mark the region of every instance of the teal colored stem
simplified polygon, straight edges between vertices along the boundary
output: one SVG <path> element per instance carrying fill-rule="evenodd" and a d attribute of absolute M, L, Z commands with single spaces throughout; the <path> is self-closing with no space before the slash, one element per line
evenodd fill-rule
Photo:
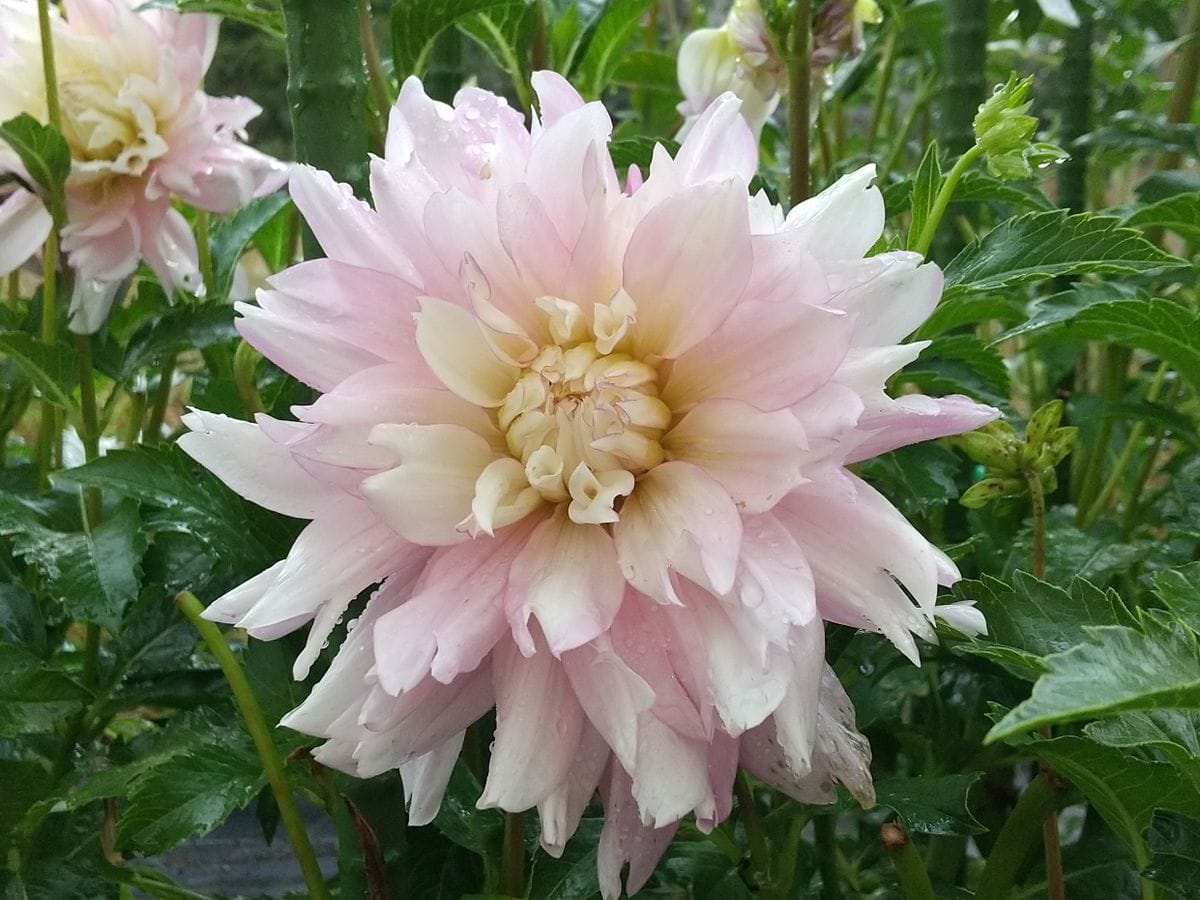
<path fill-rule="evenodd" d="M 286 777 L 284 765 L 273 740 L 271 730 L 243 671 L 218 627 L 202 617 L 205 608 L 194 595 L 186 591 L 177 596 L 176 603 L 183 614 L 197 631 L 222 670 L 230 686 L 233 697 L 253 742 L 279 810 L 281 820 L 287 832 L 311 897 L 317 900 L 329 900 L 330 896 Z"/>

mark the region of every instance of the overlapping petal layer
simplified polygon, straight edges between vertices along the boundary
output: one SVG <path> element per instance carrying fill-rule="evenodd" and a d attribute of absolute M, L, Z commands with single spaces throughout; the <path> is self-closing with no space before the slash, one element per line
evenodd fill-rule
<path fill-rule="evenodd" d="M 621 187 L 606 147 L 611 122 L 554 74 L 535 76 L 543 116 L 526 131 L 520 116 L 491 94 L 464 89 L 452 107 L 432 101 L 409 79 L 393 112 L 386 155 L 372 164 L 373 209 L 311 169 L 294 173 L 291 190 L 330 258 L 279 274 L 239 319 L 243 335 L 275 362 L 324 393 L 292 422 L 235 423 L 196 412 L 181 446 L 251 500 L 312 521 L 287 559 L 218 601 L 209 613 L 267 638 L 315 619 L 300 675 L 356 594 L 376 588 L 328 672 L 287 724 L 328 739 L 317 755 L 328 764 L 364 775 L 399 767 L 417 822 L 433 816 L 466 727 L 495 705 L 497 738 L 481 805 L 539 812 L 545 849 L 558 854 L 597 789 L 607 812 L 598 860 L 606 896 L 641 885 L 685 814 L 708 830 L 730 812 L 732 780 L 739 764 L 794 797 L 824 803 L 836 780 L 870 803 L 869 752 L 845 695 L 824 662 L 824 620 L 881 632 L 915 657 L 914 636 L 931 637 L 936 589 L 958 577 L 953 565 L 846 464 L 881 451 L 979 426 L 997 414 L 964 398 L 887 397 L 884 382 L 922 348 L 898 344 L 938 302 L 941 272 L 907 253 L 862 258 L 882 232 L 883 206 L 868 167 L 785 215 L 746 189 L 755 167 L 754 143 L 733 99 L 725 96 L 701 116 L 675 159 L 659 150 L 646 176 Z"/>

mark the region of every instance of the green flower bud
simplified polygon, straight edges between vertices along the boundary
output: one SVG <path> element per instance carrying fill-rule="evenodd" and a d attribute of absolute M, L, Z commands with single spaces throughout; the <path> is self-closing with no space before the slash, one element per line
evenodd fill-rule
<path fill-rule="evenodd" d="M 970 459 L 1002 472 L 1014 472 L 1019 468 L 1021 445 L 1013 438 L 1002 438 L 979 430 L 962 436 L 963 448 Z"/>
<path fill-rule="evenodd" d="M 986 153 L 989 171 L 992 175 L 1005 180 L 1027 179 L 1032 173 L 1034 165 L 1043 165 L 1049 157 L 1043 149 L 1035 150 L 1031 143 L 1037 128 L 1037 119 L 1026 114 L 1030 104 L 1027 99 L 1033 78 L 1019 79 L 1012 74 L 1007 83 L 997 87 L 992 96 L 980 106 L 974 121 L 976 144 Z M 1061 152 L 1054 148 L 1056 152 L 1051 158 L 1058 158 Z"/>
<path fill-rule="evenodd" d="M 1044 449 L 1050 456 L 1050 466 L 1056 465 L 1064 459 L 1074 448 L 1078 435 L 1078 427 L 1062 427 L 1055 430 L 1046 441 Z"/>
<path fill-rule="evenodd" d="M 1040 449 L 1042 445 L 1061 422 L 1064 406 L 1062 400 L 1054 400 L 1045 404 L 1031 415 L 1025 429 L 1026 441 L 1031 447 Z"/>
<path fill-rule="evenodd" d="M 966 508 L 975 509 L 981 508 L 994 500 L 1019 493 L 1024 483 L 1017 478 L 992 476 L 983 479 L 973 485 L 964 492 L 959 499 L 960 504 Z"/>

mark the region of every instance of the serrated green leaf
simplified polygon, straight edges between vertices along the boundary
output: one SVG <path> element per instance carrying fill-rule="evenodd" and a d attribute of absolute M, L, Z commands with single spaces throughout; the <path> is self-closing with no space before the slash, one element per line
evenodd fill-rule
<path fill-rule="evenodd" d="M 143 447 L 112 452 L 84 466 L 55 472 L 54 480 L 91 486 L 141 501 L 144 524 L 151 530 L 178 532 L 195 536 L 219 558 L 244 578 L 255 574 L 284 556 L 294 539 L 297 530 L 291 521 L 257 508 L 243 501 L 172 445 L 167 447 Z"/>
<path fill-rule="evenodd" d="M 46 636 L 44 619 L 36 600 L 18 584 L 0 583 L 0 642 L 23 647 L 37 655 L 42 655 L 46 648 Z"/>
<path fill-rule="evenodd" d="M 9 738 L 19 735 L 52 732 L 81 708 L 90 696 L 85 688 L 62 671 L 53 668 L 23 648 L 0 643 L 0 738 Z"/>
<path fill-rule="evenodd" d="M 410 74 L 422 75 L 427 55 L 435 39 L 445 30 L 467 16 L 504 7 L 524 5 L 525 0 L 398 0 L 391 9 L 390 22 L 394 68 L 397 78 L 402 81 Z"/>
<path fill-rule="evenodd" d="M 129 340 L 118 374 L 119 380 L 124 381 L 150 365 L 159 363 L 167 356 L 191 348 L 203 348 L 237 337 L 234 311 L 230 306 L 218 304 L 199 306 L 178 306 L 140 327 Z"/>
<path fill-rule="evenodd" d="M 654 0 L 611 0 L 604 7 L 580 60 L 578 72 L 578 87 L 585 98 L 598 98 L 611 80 L 628 44 L 639 27 L 642 19 Z"/>
<path fill-rule="evenodd" d="M 29 176 L 41 189 L 56 223 L 65 222 L 65 208 L 64 187 L 71 169 L 71 152 L 63 136 L 51 126 L 39 122 L 26 112 L 0 124 L 0 138 L 16 153 Z"/>
<path fill-rule="evenodd" d="M 206 298 L 207 305 L 227 298 L 232 284 L 236 265 L 247 247 L 261 229 L 291 202 L 287 191 L 280 191 L 252 201 L 232 214 L 217 221 L 212 228 L 210 241 L 214 287 L 212 296 Z"/>
<path fill-rule="evenodd" d="M 930 316 L 912 335 L 913 341 L 933 338 L 953 329 L 966 325 L 972 325 L 993 320 L 1008 323 L 1017 322 L 1024 318 L 1023 304 L 1019 298 L 1009 295 L 983 295 L 961 294 L 939 303 Z"/>
<path fill-rule="evenodd" d="M 1023 284 L 1060 276 L 1088 274 L 1132 274 L 1181 265 L 1181 261 L 1156 247 L 1135 229 L 1123 227 L 1117 218 L 1082 214 L 1070 216 L 1064 211 L 1028 214 L 1005 221 L 979 240 L 972 242 L 946 268 L 947 296 L 970 292 L 995 292 Z"/>
<path fill-rule="evenodd" d="M 938 153 L 937 141 L 930 143 L 919 166 L 912 185 L 910 205 L 911 216 L 907 241 L 907 246 L 912 249 L 924 230 L 941 186 L 942 176 Z"/>
<path fill-rule="evenodd" d="M 1160 811 L 1155 813 L 1145 833 L 1145 839 L 1151 854 L 1150 860 L 1142 872 L 1143 877 L 1167 887 L 1183 900 L 1200 900 L 1200 820 L 1174 813 Z"/>
<path fill-rule="evenodd" d="M 1003 360 L 995 350 L 982 344 L 972 335 L 939 335 L 919 358 L 894 378 L 899 381 L 911 383 L 930 394 L 963 393 L 998 406 L 1007 405 L 1009 393 L 1009 374 Z"/>
<path fill-rule="evenodd" d="M 1091 739 L 1108 746 L 1127 748 L 1138 747 L 1153 749 L 1161 753 L 1200 790 L 1200 710 L 1159 709 L 1124 713 L 1114 718 L 1091 723 L 1085 726 L 1085 732 Z"/>
<path fill-rule="evenodd" d="M 1055 204 L 1033 186 L 1024 182 L 1005 181 L 977 170 L 968 170 L 963 175 L 955 189 L 952 204 L 962 203 L 999 202 L 1007 203 L 1022 209 L 1034 211 L 1051 211 L 1057 208 Z"/>
<path fill-rule="evenodd" d="M 1200 814 L 1200 796 L 1192 785 L 1169 764 L 1145 760 L 1080 737 L 1068 736 L 1035 742 L 1036 753 L 1083 793 L 1117 835 L 1130 847 L 1139 863 L 1144 866 L 1149 855 L 1141 835 L 1157 809 L 1168 809 L 1194 816 Z"/>
<path fill-rule="evenodd" d="M 936 443 L 931 442 L 903 448 L 865 461 L 862 465 L 862 475 L 908 515 L 923 515 L 954 500 L 960 493 L 954 476 L 963 468 L 963 459 Z"/>
<path fill-rule="evenodd" d="M 0 352 L 8 356 L 27 376 L 42 396 L 61 408 L 71 412 L 76 408 L 71 396 L 71 392 L 78 383 L 77 364 L 74 350 L 63 344 L 45 344 L 22 332 L 0 332 Z"/>
<path fill-rule="evenodd" d="M 1147 351 L 1166 361 L 1195 387 L 1200 388 L 1200 312 L 1169 299 L 1156 298 L 1148 301 L 1125 300 L 1099 304 L 1087 308 L 1051 334 L 1054 341 L 1077 341 L 1098 340 L 1130 346 Z"/>
<path fill-rule="evenodd" d="M 1155 574 L 1152 580 L 1154 591 L 1168 608 L 1178 616 L 1182 621 L 1190 623 L 1200 623 L 1200 560 L 1179 568 L 1161 571 Z"/>
<path fill-rule="evenodd" d="M 994 346 L 1017 336 L 1041 331 L 1068 321 L 1089 307 L 1118 300 L 1138 300 L 1144 302 L 1149 300 L 1149 296 L 1131 287 L 1114 282 L 1095 283 L 1076 283 L 1068 290 L 1038 299 L 1030 305 L 1029 313 L 1024 322 L 1006 331 L 990 342 Z M 969 299 L 971 295 L 966 295 L 963 300 Z"/>
<path fill-rule="evenodd" d="M 1047 670 L 1034 685 L 1032 696 L 1009 712 L 988 734 L 984 742 L 992 742 L 1046 725 L 1104 718 L 1133 710 L 1200 706 L 1200 655 L 1196 635 L 1181 624 L 1163 622 L 1156 617 L 1146 617 L 1143 632 L 1122 625 L 1087 628 L 1088 641 L 1063 652 L 1044 657 Z"/>
<path fill-rule="evenodd" d="M 528 79 L 525 48 L 531 43 L 534 23 L 531 4 L 517 4 L 480 12 L 460 19 L 457 24 L 458 28 L 482 47 L 502 70 L 508 73 L 515 83 L 519 81 L 523 83 Z"/>
<path fill-rule="evenodd" d="M 960 582 L 954 589 L 955 598 L 975 600 L 988 622 L 989 636 L 968 647 L 982 649 L 978 655 L 989 655 L 1009 663 L 1005 668 L 1022 678 L 1033 681 L 1045 670 L 1038 660 L 1048 655 L 1067 650 L 1085 640 L 1087 627 L 1132 623 L 1132 619 L 1114 594 L 1102 592 L 1083 579 L 1073 579 L 1067 591 L 1019 571 L 1014 574 L 1011 585 L 985 574 L 981 580 Z M 988 647 L 1000 648 L 993 655 Z M 975 650 L 962 647 L 967 653 Z"/>
<path fill-rule="evenodd" d="M 925 834 L 960 835 L 976 834 L 987 830 L 971 812 L 968 800 L 971 787 L 981 778 L 981 772 L 933 777 L 893 778 L 880 779 L 876 783 L 877 804 L 892 809 L 899 817 L 908 831 Z"/>
<path fill-rule="evenodd" d="M 1200 242 L 1200 194 L 1189 193 L 1177 195 L 1140 208 L 1125 218 L 1123 225 L 1131 227 L 1160 227 L 1174 232 L 1185 239 L 1194 243 Z"/>
<path fill-rule="evenodd" d="M 31 511 L 8 496 L 0 496 L 0 533 L 11 538 L 13 551 L 37 568 L 43 577 L 45 590 L 62 603 L 72 618 L 98 624 L 115 633 L 119 631 L 125 608 L 136 599 L 140 588 L 140 562 L 146 543 L 135 504 L 129 501 L 119 504 L 109 517 L 98 525 L 91 534 L 59 532 L 41 525 Z"/>
<path fill-rule="evenodd" d="M 611 80 L 614 84 L 678 95 L 680 91 L 677 79 L 675 57 L 671 54 L 653 50 L 635 50 L 622 56 L 613 72 Z"/>
<path fill-rule="evenodd" d="M 272 0 L 178 0 L 177 4 L 167 1 L 157 5 L 176 6 L 182 12 L 211 14 L 250 25 L 271 36 L 280 40 L 284 39 L 284 24 L 282 11 L 279 3 Z"/>

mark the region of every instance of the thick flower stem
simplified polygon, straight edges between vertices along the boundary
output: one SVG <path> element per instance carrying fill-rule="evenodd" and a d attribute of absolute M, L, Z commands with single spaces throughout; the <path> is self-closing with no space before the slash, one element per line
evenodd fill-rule
<path fill-rule="evenodd" d="M 1189 121 L 1200 78 L 1200 0 L 1191 0 L 1181 37 L 1182 41 L 1176 52 L 1178 56 L 1175 71 L 1175 83 L 1171 99 L 1168 105 L 1167 118 L 1170 122 L 1181 123 Z M 1181 151 L 1171 151 L 1163 154 L 1159 159 L 1158 168 L 1164 170 L 1178 168 L 1182 159 Z"/>
<path fill-rule="evenodd" d="M 287 832 L 311 897 L 317 900 L 328 900 L 330 896 L 286 777 L 282 760 L 272 738 L 271 732 L 245 675 L 218 627 L 201 616 L 205 608 L 194 595 L 186 591 L 176 596 L 176 605 L 197 631 L 220 666 L 230 686 L 233 697 L 253 742 L 279 810 L 281 820 Z"/>
<path fill-rule="evenodd" d="M 524 838 L 524 813 L 506 813 L 504 821 L 502 871 L 502 889 L 508 897 L 519 898 L 525 896 L 525 882 L 524 869 L 525 861 Z"/>
<path fill-rule="evenodd" d="M 356 3 L 345 0 L 283 0 L 288 70 L 287 94 L 290 108 L 297 161 L 328 171 L 336 181 L 349 183 L 360 197 L 366 194 L 367 150 L 364 101 L 367 88 Z M 309 258 L 323 255 L 307 227 L 304 236 L 305 256 Z"/>
<path fill-rule="evenodd" d="M 360 37 L 362 42 L 368 77 L 368 82 L 377 110 L 377 114 L 380 119 L 385 133 L 388 116 L 395 99 L 387 76 L 384 70 L 376 39 L 372 14 L 370 0 L 359 0 L 358 9 L 358 18 Z"/>
<path fill-rule="evenodd" d="M 794 206 L 808 198 L 811 188 L 810 162 L 811 72 L 810 64 L 812 31 L 812 0 L 796 0 L 793 21 L 789 36 L 788 81 L 788 117 L 790 164 L 789 181 L 791 206 Z"/>
<path fill-rule="evenodd" d="M 1037 842 L 1045 819 L 1062 805 L 1065 793 L 1056 786 L 1050 777 L 1042 772 L 1027 786 L 1000 832 L 985 865 L 975 895 L 976 900 L 1001 900 L 1008 897 L 1015 882 L 1022 870 L 1027 857 Z"/>
<path fill-rule="evenodd" d="M 1126 372 L 1131 353 L 1128 348 L 1111 345 L 1102 347 L 1101 355 L 1104 361 L 1102 389 L 1106 414 L 1101 423 L 1092 451 L 1087 458 L 1076 500 L 1078 507 L 1076 524 L 1081 526 L 1087 511 L 1091 508 L 1100 485 L 1100 481 L 1112 437 L 1114 420 L 1113 407 L 1120 401 L 1124 391 Z"/>
<path fill-rule="evenodd" d="M 41 43 L 41 52 L 43 64 L 48 122 L 55 129 L 61 132 L 61 111 L 59 102 L 54 51 L 49 14 L 49 0 L 38 0 L 39 35 Z"/>
<path fill-rule="evenodd" d="M 143 431 L 143 443 L 149 444 L 159 443 L 162 439 L 162 427 L 169 402 L 175 367 L 175 354 L 169 354 L 164 361 L 160 369 L 159 380 L 153 399 L 148 420 Z"/>
<path fill-rule="evenodd" d="M 1031 565 L 1033 575 L 1039 579 L 1045 578 L 1046 539 L 1046 508 L 1044 492 L 1039 474 L 1027 469 L 1023 474 L 1030 494 L 1032 519 L 1033 541 Z"/>
<path fill-rule="evenodd" d="M 821 900 L 841 900 L 842 894 L 837 860 L 838 852 L 836 840 L 836 815 L 827 814 L 815 817 L 813 823 L 816 854 L 822 883 Z"/>
<path fill-rule="evenodd" d="M 881 828 L 881 840 L 895 866 L 902 894 L 905 900 L 934 900 L 934 892 L 923 859 L 903 827 L 896 823 L 888 823 Z"/>
<path fill-rule="evenodd" d="M 924 256 L 927 255 L 936 232 L 963 174 L 971 164 L 983 154 L 983 148 L 976 144 L 961 155 L 944 179 L 935 200 L 924 227 L 915 245 L 910 249 Z"/>
<path fill-rule="evenodd" d="M 215 284 L 211 252 L 210 233 L 210 217 L 208 212 L 204 210 L 196 210 L 194 222 L 194 230 L 198 253 L 198 263 L 205 291 L 205 295 L 209 300 L 213 299 Z"/>

